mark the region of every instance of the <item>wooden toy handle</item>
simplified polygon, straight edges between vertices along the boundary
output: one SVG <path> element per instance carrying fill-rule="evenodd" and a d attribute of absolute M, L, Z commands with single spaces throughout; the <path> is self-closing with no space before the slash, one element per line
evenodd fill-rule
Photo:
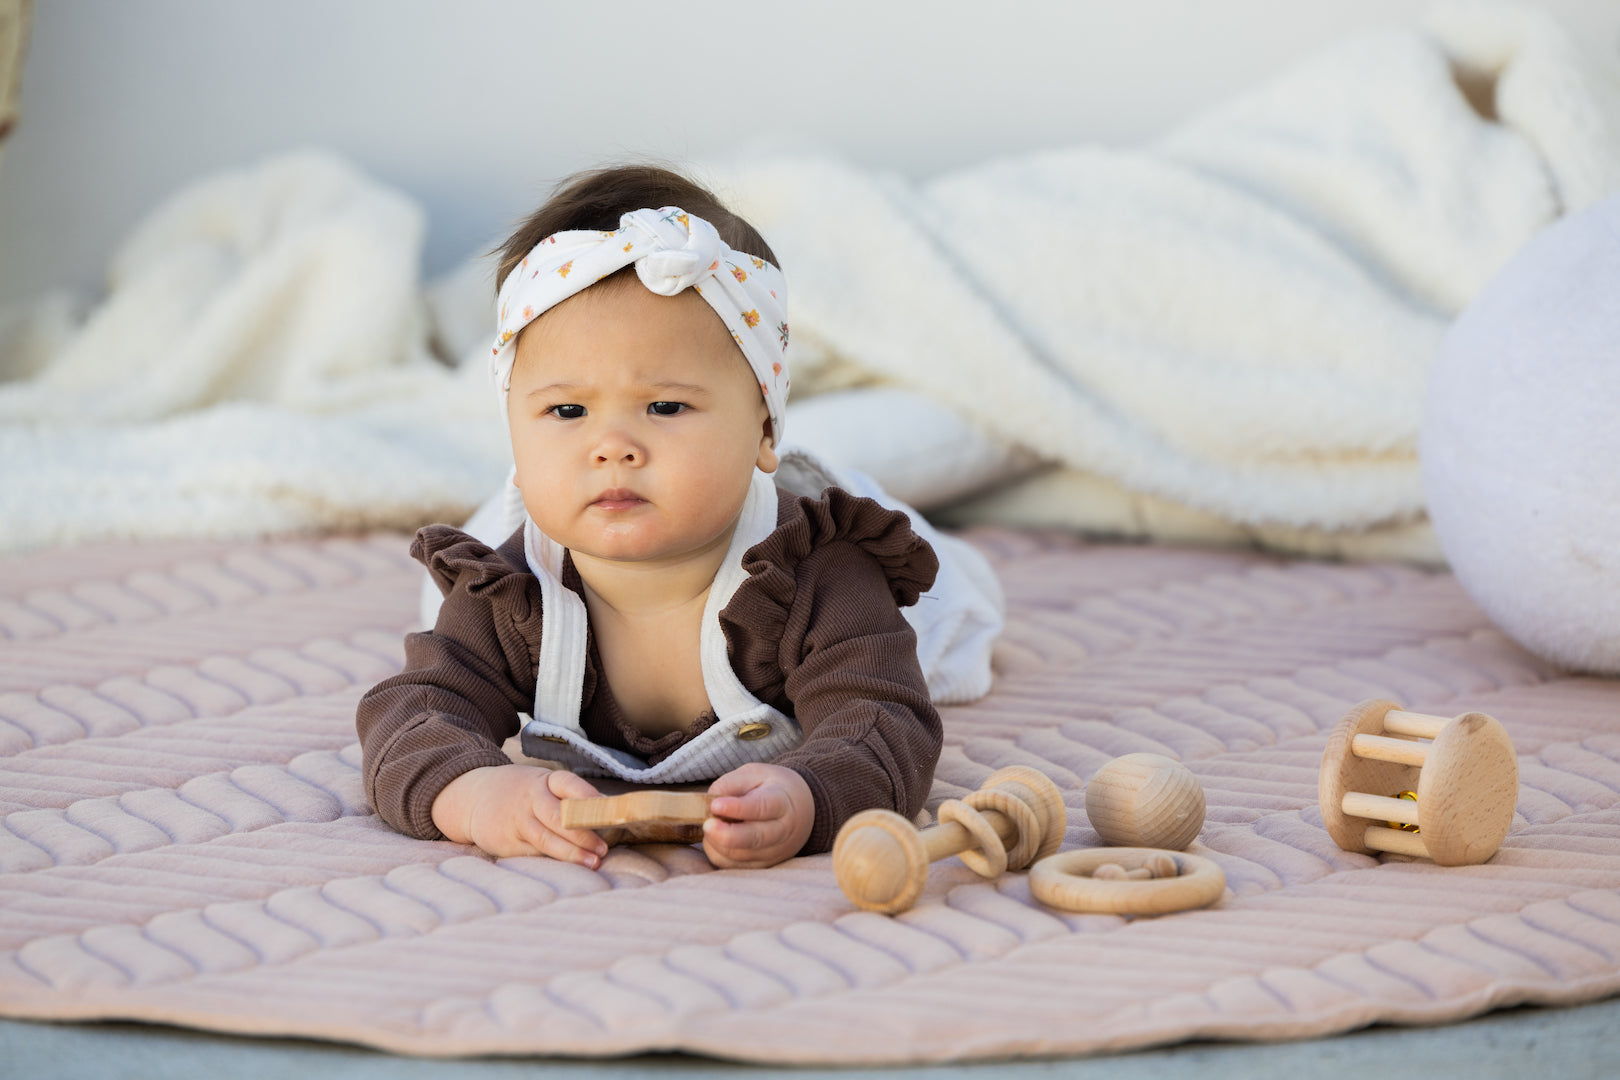
<path fill-rule="evenodd" d="M 957 821 L 947 821 L 924 829 L 919 832 L 929 862 L 933 862 L 979 848 L 975 836 L 968 827 Z M 992 831 L 1004 850 L 1013 846 L 1018 836 L 1017 826 L 1009 817 L 995 810 L 983 810 L 979 814 Z"/>

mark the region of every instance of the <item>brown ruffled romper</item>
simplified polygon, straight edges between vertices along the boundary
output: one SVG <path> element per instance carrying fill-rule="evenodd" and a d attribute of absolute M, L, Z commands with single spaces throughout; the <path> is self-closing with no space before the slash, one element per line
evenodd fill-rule
<path fill-rule="evenodd" d="M 913 532 L 906 514 L 831 487 L 818 499 L 777 492 L 777 528 L 743 555 L 748 576 L 720 614 L 732 668 L 752 695 L 795 718 L 805 733 L 803 743 L 774 760 L 804 777 L 815 799 L 815 823 L 803 854 L 825 851 L 848 816 L 875 806 L 914 816 L 927 797 L 943 736 L 917 657 L 915 633 L 899 611 L 932 585 L 938 566 L 932 547 Z M 431 819 L 432 802 L 451 780 L 470 769 L 510 763 L 502 748 L 534 703 L 541 628 L 540 586 L 525 562 L 522 530 L 494 550 L 447 525 L 421 529 L 411 549 L 446 594 L 434 631 L 407 635 L 405 670 L 375 686 L 360 702 L 357 718 L 366 791 L 379 815 L 397 830 L 426 840 L 443 838 Z M 580 723 L 592 741 L 656 762 L 715 721 L 707 712 L 685 730 L 649 739 L 626 722 L 603 676 L 594 641 L 589 636 Z M 578 593 L 583 587 L 571 561 L 564 560 L 563 584 Z"/>

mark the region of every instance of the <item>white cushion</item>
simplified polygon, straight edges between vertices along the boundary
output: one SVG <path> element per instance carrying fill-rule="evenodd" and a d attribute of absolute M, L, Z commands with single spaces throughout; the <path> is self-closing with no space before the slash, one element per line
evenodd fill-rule
<path fill-rule="evenodd" d="M 1567 667 L 1593 673 L 1620 674 L 1620 198 L 1618 194 L 1541 232 L 1487 285 L 1449 331 L 1432 372 L 1422 428 L 1421 457 L 1427 507 L 1442 548 L 1463 587 L 1499 626 L 1528 649 Z"/>

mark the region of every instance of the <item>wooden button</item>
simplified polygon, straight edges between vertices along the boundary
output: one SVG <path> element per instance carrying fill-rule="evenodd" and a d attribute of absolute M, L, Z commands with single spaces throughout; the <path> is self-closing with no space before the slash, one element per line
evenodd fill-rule
<path fill-rule="evenodd" d="M 540 734 L 536 737 L 543 741 L 559 743 L 566 743 L 567 741 L 563 736 L 552 734 Z"/>
<path fill-rule="evenodd" d="M 741 740 L 748 741 L 756 740 L 767 736 L 772 730 L 771 724 L 763 722 L 757 722 L 744 725 L 737 730 L 736 737 Z"/>

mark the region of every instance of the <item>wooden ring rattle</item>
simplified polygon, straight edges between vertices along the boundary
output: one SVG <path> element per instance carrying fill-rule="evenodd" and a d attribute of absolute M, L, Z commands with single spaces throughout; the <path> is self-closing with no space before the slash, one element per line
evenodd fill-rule
<path fill-rule="evenodd" d="M 951 800 L 941 806 L 940 823 L 920 832 L 901 815 L 883 810 L 866 810 L 849 818 L 839 832 L 832 851 L 835 875 L 844 894 L 861 909 L 890 914 L 908 909 L 925 889 L 931 862 L 967 852 L 980 858 L 963 860 L 981 876 L 993 877 L 1008 869 L 1020 869 L 1031 861 L 1051 855 L 1062 844 L 1067 818 L 1060 790 L 1044 774 L 1024 766 L 1008 766 L 992 774 L 979 789 L 961 800 Z"/>
<path fill-rule="evenodd" d="M 1344 850 L 1365 854 L 1388 852 L 1428 858 L 1443 866 L 1471 865 L 1487 861 L 1497 852 L 1511 825 L 1518 795 L 1518 771 L 1515 750 L 1502 724 L 1485 713 L 1468 712 L 1451 719 L 1409 712 L 1390 700 L 1368 700 L 1352 708 L 1330 735 L 1319 776 L 1319 802 L 1325 825 L 1335 843 Z M 1415 791 L 1415 800 L 1399 797 Z"/>
<path fill-rule="evenodd" d="M 1056 908 L 1076 912 L 1141 915 L 1156 915 L 1209 905 L 1224 895 L 1225 875 L 1218 865 L 1206 857 L 1151 848 L 1110 847 L 1075 850 L 1047 857 L 1035 865 L 1028 876 L 1031 893 L 1040 902 Z M 1124 875 L 1110 879 L 1096 876 L 1097 871 L 1110 863 L 1124 868 Z M 1153 869 L 1162 869 L 1164 859 L 1173 860 L 1174 875 L 1152 875 Z"/>

